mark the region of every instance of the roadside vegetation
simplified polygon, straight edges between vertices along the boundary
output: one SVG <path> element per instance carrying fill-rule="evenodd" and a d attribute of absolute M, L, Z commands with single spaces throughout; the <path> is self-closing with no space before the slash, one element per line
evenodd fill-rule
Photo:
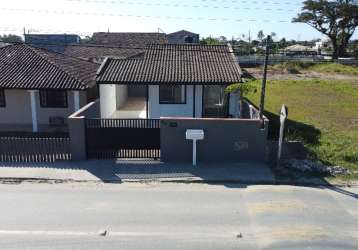
<path fill-rule="evenodd" d="M 308 71 L 312 71 L 320 73 L 339 74 L 353 75 L 357 75 L 358 77 L 358 66 L 342 65 L 343 64 L 333 63 L 322 63 L 308 62 L 290 61 L 292 62 L 287 62 L 268 67 L 270 70 L 279 71 L 284 73 L 297 74 L 303 73 Z"/>
<path fill-rule="evenodd" d="M 311 158 L 322 162 L 329 165 L 338 165 L 351 170 L 354 174 L 353 178 L 358 178 L 358 84 L 348 81 L 326 80 L 286 80 L 268 81 L 266 96 L 266 115 L 270 120 L 270 127 L 269 138 L 274 139 L 278 138 L 279 118 L 278 113 L 283 103 L 289 107 L 289 118 L 286 129 L 286 138 L 289 140 L 298 140 L 303 142 L 310 152 Z M 247 97 L 256 104 L 259 104 L 260 91 L 248 93 Z M 256 80 L 251 83 L 260 89 L 261 80 Z"/>

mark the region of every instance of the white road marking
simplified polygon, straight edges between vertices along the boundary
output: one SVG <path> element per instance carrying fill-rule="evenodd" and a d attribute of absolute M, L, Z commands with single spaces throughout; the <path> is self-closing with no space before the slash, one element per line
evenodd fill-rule
<path fill-rule="evenodd" d="M 240 233 L 236 232 L 229 232 L 225 233 L 221 232 L 125 232 L 107 231 L 106 236 L 125 237 L 184 237 L 191 236 L 189 237 L 212 238 L 234 238 Z M 99 232 L 70 231 L 56 231 L 34 230 L 0 230 L 0 235 L 12 235 L 33 236 L 31 235 L 42 236 L 100 236 Z"/>

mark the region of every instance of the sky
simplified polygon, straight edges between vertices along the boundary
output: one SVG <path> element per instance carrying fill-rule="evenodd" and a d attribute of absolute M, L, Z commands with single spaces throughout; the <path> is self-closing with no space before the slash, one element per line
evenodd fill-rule
<path fill-rule="evenodd" d="M 173 0 L 30 0 L 0 0 L 0 34 L 23 34 L 25 28 L 28 33 L 75 33 L 82 36 L 89 35 L 93 32 L 105 31 L 116 32 L 161 32 L 169 33 L 184 29 L 197 33 L 204 37 L 210 36 L 215 37 L 224 36 L 228 38 L 241 38 L 244 33 L 246 40 L 250 34 L 252 39 L 256 39 L 259 30 L 263 30 L 265 34 L 276 33 L 276 39 L 287 38 L 285 39 L 307 40 L 325 37 L 306 24 L 291 23 L 292 18 L 296 16 L 302 6 L 302 1 L 298 0 Z M 353 38 L 358 39 L 357 31 Z"/>

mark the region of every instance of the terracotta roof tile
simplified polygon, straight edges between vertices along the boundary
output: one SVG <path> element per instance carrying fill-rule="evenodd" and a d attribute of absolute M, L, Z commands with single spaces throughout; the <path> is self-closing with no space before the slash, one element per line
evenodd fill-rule
<path fill-rule="evenodd" d="M 126 58 L 136 56 L 144 53 L 144 49 L 138 49 L 124 48 L 116 46 L 106 45 L 83 44 L 75 44 L 71 45 L 67 45 L 65 48 L 64 54 L 70 56 L 80 58 L 86 60 L 99 59 L 107 57 Z"/>
<path fill-rule="evenodd" d="M 121 32 L 117 33 L 113 32 L 98 32 L 93 34 L 93 43 L 96 44 L 108 45 L 125 46 L 131 46 L 136 47 L 140 46 L 144 48 L 146 45 L 155 43 L 158 44 L 163 44 L 167 42 L 166 34 L 162 33 L 147 33 L 137 32 L 139 33 L 133 32 Z"/>
<path fill-rule="evenodd" d="M 108 58 L 104 64 L 96 79 L 99 84 L 113 83 L 122 84 L 227 84 L 241 82 L 240 68 L 229 47 L 224 45 L 171 44 L 165 45 L 148 45 L 143 59 L 118 59 Z"/>
<path fill-rule="evenodd" d="M 75 58 L 43 49 L 35 48 L 25 44 L 15 44 L 0 49 L 0 88 L 25 89 L 61 89 L 82 90 L 95 85 L 95 76 L 99 65 Z"/>

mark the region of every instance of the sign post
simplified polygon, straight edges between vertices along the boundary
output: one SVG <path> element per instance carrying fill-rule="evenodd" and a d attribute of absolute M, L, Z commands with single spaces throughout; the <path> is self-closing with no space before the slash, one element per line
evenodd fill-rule
<path fill-rule="evenodd" d="M 279 141 L 278 145 L 277 160 L 277 166 L 279 169 L 280 165 L 282 151 L 282 148 L 284 133 L 285 122 L 288 116 L 288 108 L 284 105 L 283 105 L 280 112 L 280 128 Z"/>

